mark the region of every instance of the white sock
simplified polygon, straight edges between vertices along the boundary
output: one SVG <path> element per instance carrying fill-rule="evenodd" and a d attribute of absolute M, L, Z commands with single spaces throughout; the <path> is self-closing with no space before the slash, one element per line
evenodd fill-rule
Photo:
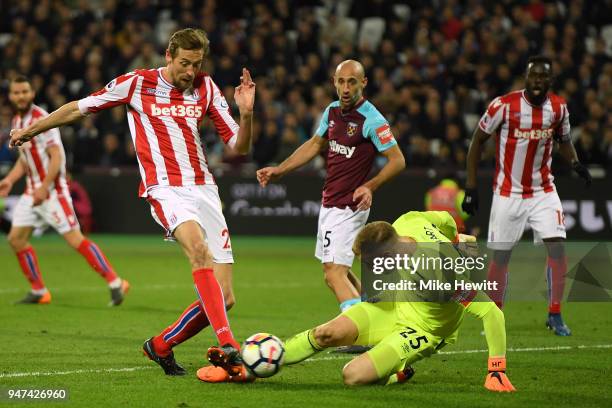
<path fill-rule="evenodd" d="M 117 278 L 113 280 L 113 281 L 109 283 L 109 287 L 112 289 L 116 289 L 121 287 L 122 282 L 121 278 L 117 277 Z"/>

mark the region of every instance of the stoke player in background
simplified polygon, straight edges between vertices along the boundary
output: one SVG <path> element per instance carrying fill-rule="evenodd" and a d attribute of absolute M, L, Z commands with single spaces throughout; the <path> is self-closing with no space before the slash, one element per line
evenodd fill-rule
<path fill-rule="evenodd" d="M 35 227 L 49 225 L 62 235 L 68 244 L 82 255 L 93 269 L 108 282 L 111 294 L 111 307 L 121 304 L 129 288 L 129 283 L 118 276 L 100 248 L 82 234 L 73 207 L 66 179 L 66 171 L 65 154 L 59 130 L 51 129 L 41 134 L 40 137 L 19 147 L 19 156 L 14 166 L 4 179 L 0 180 L 0 197 L 6 197 L 15 183 L 26 174 L 26 189 L 15 207 L 12 224 L 8 237 L 9 244 L 17 256 L 21 268 L 32 288 L 19 303 L 32 304 L 47 304 L 51 302 L 51 294 L 44 284 L 38 262 L 36 253 L 29 240 Z M 47 112 L 33 103 L 35 93 L 27 77 L 19 76 L 9 82 L 9 99 L 16 113 L 12 122 L 12 127 L 18 129 L 26 127 L 49 116 Z"/>
<path fill-rule="evenodd" d="M 553 77 L 551 60 L 543 56 L 535 56 L 528 59 L 526 72 L 525 89 L 512 92 L 493 100 L 479 122 L 468 151 L 466 192 L 462 207 L 468 213 L 474 215 L 478 208 L 478 200 L 476 175 L 482 145 L 492 134 L 496 133 L 496 165 L 493 186 L 494 196 L 489 220 L 488 247 L 494 250 L 488 273 L 489 280 L 498 282 L 497 289 L 489 295 L 502 308 L 507 282 L 508 265 L 513 245 L 520 240 L 527 222 L 534 231 L 534 242 L 544 241 L 548 253 L 546 271 L 549 290 L 549 314 L 545 325 L 557 335 L 568 336 L 572 333 L 561 317 L 561 303 L 567 266 L 563 242 L 566 237 L 563 209 L 553 181 L 551 170 L 553 139 L 558 142 L 560 154 L 571 164 L 574 171 L 590 185 L 591 176 L 587 168 L 579 162 L 570 137 L 569 114 L 566 101 L 559 96 L 549 92 Z"/>
<path fill-rule="evenodd" d="M 326 282 L 337 298 L 341 311 L 360 301 L 361 284 L 350 270 L 354 257 L 351 247 L 357 234 L 367 221 L 374 191 L 405 168 L 405 159 L 394 138 L 389 124 L 384 117 L 363 95 L 363 90 L 367 84 L 363 66 L 355 60 L 346 60 L 337 66 L 333 80 L 339 100 L 331 103 L 324 112 L 318 128 L 313 136 L 277 167 L 267 167 L 257 171 L 258 182 L 264 187 L 269 183 L 306 164 L 327 147 L 327 172 L 323 193 L 322 207 L 319 216 L 316 250 L 315 256 L 322 262 Z M 387 157 L 387 162 L 376 176 L 366 181 L 377 153 Z"/>
<path fill-rule="evenodd" d="M 241 83 L 235 90 L 234 98 L 240 110 L 240 126 L 233 120 L 228 104 L 216 84 L 202 68 L 209 49 L 209 40 L 203 30 L 188 28 L 176 32 L 171 36 L 165 56 L 167 65 L 156 69 L 138 70 L 122 75 L 108 83 L 105 88 L 81 100 L 67 103 L 45 119 L 25 129 L 11 131 L 11 143 L 18 145 L 44 131 L 79 119 L 89 114 L 120 105 L 127 105 L 127 118 L 139 165 L 142 181 L 140 195 L 150 203 L 152 216 L 163 228 L 179 242 L 189 260 L 198 299 L 187 307 L 178 320 L 159 334 L 144 343 L 143 350 L 149 358 L 159 364 L 167 375 L 185 375 L 185 369 L 176 363 L 172 348 L 192 337 L 210 324 L 213 328 L 220 345 L 209 348 L 208 359 L 214 364 L 227 369 L 231 376 L 239 381 L 246 379 L 246 371 L 240 361 L 239 346 L 231 331 L 226 312 L 234 303 L 232 284 L 232 269 L 233 257 L 229 233 L 222 211 L 217 187 L 207 164 L 199 131 L 203 119 L 207 115 L 211 118 L 222 140 L 238 154 L 248 154 L 252 143 L 252 122 L 255 88 L 248 71 L 243 68 Z"/>

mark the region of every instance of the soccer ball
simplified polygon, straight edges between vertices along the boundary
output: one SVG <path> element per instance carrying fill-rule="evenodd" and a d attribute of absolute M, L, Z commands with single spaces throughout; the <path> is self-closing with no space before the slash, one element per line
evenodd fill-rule
<path fill-rule="evenodd" d="M 249 337 L 245 342 L 242 348 L 241 355 L 243 362 L 247 369 L 257 377 L 269 377 L 277 373 L 280 369 L 284 359 L 284 346 L 280 339 L 268 333 L 258 333 Z"/>

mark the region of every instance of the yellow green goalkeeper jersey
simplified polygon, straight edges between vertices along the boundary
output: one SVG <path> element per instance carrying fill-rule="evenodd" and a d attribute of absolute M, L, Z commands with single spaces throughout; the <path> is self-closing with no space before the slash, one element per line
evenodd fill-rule
<path fill-rule="evenodd" d="M 470 293 L 458 294 L 454 301 L 440 302 L 396 302 L 396 309 L 399 320 L 414 322 L 427 332 L 445 339 L 446 343 L 453 343 L 457 336 L 457 330 L 462 321 L 465 310 L 483 320 L 491 355 L 505 355 L 505 332 L 503 314 L 485 293 L 474 291 Z M 425 212 L 411 211 L 399 217 L 392 225 L 399 235 L 413 238 L 419 243 L 425 243 L 426 248 L 434 248 L 436 243 L 441 244 L 438 249 L 448 251 L 452 250 L 451 242 L 456 241 L 457 233 L 457 228 L 454 220 L 448 212 L 442 211 L 429 211 Z M 417 271 L 423 279 L 438 279 L 437 272 L 425 269 Z M 454 256 L 460 256 L 457 251 Z"/>

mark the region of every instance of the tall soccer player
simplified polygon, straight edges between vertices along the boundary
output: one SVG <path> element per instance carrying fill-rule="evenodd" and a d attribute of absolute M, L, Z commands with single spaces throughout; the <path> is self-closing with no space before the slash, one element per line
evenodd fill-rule
<path fill-rule="evenodd" d="M 489 280 L 498 282 L 498 290 L 489 294 L 499 307 L 503 306 L 507 282 L 508 266 L 513 246 L 520 240 L 527 224 L 534 230 L 534 242 L 544 241 L 548 254 L 546 268 L 546 273 L 549 289 L 549 312 L 546 324 L 557 336 L 568 336 L 572 333 L 561 317 L 561 303 L 567 266 L 563 242 L 566 237 L 563 209 L 553 181 L 551 170 L 553 140 L 558 143 L 560 153 L 571 165 L 574 171 L 590 185 L 591 176 L 587 168 L 579 162 L 570 137 L 569 111 L 565 100 L 549 91 L 553 79 L 552 60 L 543 56 L 535 56 L 528 59 L 524 89 L 495 98 L 482 117 L 475 132 L 468 152 L 466 192 L 462 207 L 468 213 L 474 215 L 478 208 L 477 180 L 476 176 L 482 145 L 492 134 L 496 135 L 496 165 L 493 186 L 493 201 L 489 220 L 488 247 L 494 250 L 488 273 Z"/>
<path fill-rule="evenodd" d="M 327 173 L 323 192 L 322 207 L 319 214 L 315 256 L 321 261 L 326 282 L 335 295 L 342 311 L 359 302 L 361 288 L 359 279 L 350 271 L 354 258 L 351 248 L 357 234 L 367 221 L 374 191 L 405 168 L 405 159 L 394 138 L 387 120 L 362 94 L 367 83 L 362 64 L 353 60 L 345 60 L 337 66 L 333 80 L 339 100 L 331 103 L 324 112 L 315 135 L 278 166 L 264 168 L 257 171 L 257 179 L 263 187 L 309 162 L 327 147 Z M 366 180 L 378 152 L 387 158 L 387 163 L 374 178 Z"/>
<path fill-rule="evenodd" d="M 207 164 L 198 128 L 207 114 L 212 120 L 223 142 L 239 154 L 249 153 L 252 142 L 252 123 L 255 89 L 248 70 L 243 69 L 240 86 L 236 87 L 234 97 L 240 111 L 240 126 L 232 118 L 228 103 L 212 79 L 202 68 L 209 49 L 209 41 L 204 31 L 188 28 L 176 32 L 171 36 L 165 56 L 167 65 L 156 69 L 138 70 L 117 77 L 100 90 L 83 99 L 67 103 L 46 118 L 22 130 L 11 130 L 11 144 L 18 145 L 49 129 L 75 121 L 89 114 L 120 105 L 126 105 L 128 122 L 138 161 L 142 180 L 139 194 L 149 202 L 153 218 L 180 243 L 190 263 L 197 300 L 188 306 L 177 321 L 156 336 L 146 341 L 143 348 L 146 355 L 161 366 L 167 375 L 184 375 L 185 371 L 175 360 L 172 348 L 190 338 L 209 325 L 213 328 L 220 345 L 209 348 L 208 359 L 214 364 L 228 370 L 232 375 L 240 374 L 244 369 L 239 358 L 239 345 L 232 334 L 226 312 L 234 303 L 232 287 L 232 268 L 233 258 L 229 232 L 223 215 L 217 186 Z"/>
<path fill-rule="evenodd" d="M 51 295 L 43 280 L 36 253 L 29 241 L 34 228 L 49 225 L 62 235 L 68 244 L 82 255 L 89 264 L 109 285 L 111 296 L 110 306 L 120 305 L 129 289 L 129 283 L 118 276 L 102 251 L 96 244 L 82 235 L 73 207 L 66 180 L 65 154 L 59 130 L 51 129 L 42 133 L 39 138 L 22 145 L 19 149 L 19 157 L 12 169 L 4 179 L 0 180 L 0 197 L 6 197 L 17 180 L 26 175 L 26 189 L 20 198 L 15 209 L 11 228 L 8 237 L 9 244 L 17 256 L 21 268 L 25 276 L 30 283 L 31 289 L 19 303 L 30 304 L 47 304 L 51 302 Z M 30 82 L 26 77 L 18 76 L 9 82 L 9 99 L 16 113 L 12 121 L 12 127 L 16 129 L 24 128 L 46 119 L 49 115 L 45 110 L 34 104 L 35 93 Z"/>
<path fill-rule="evenodd" d="M 432 355 L 445 346 L 455 342 L 466 311 L 482 321 L 489 351 L 488 370 L 484 385 L 489 390 L 499 392 L 511 392 L 516 391 L 506 375 L 506 336 L 504 314 L 484 293 L 470 290 L 449 291 L 416 291 L 406 297 L 389 291 L 380 294 L 384 299 L 391 295 L 394 301 L 361 302 L 328 322 L 295 335 L 285 343 L 285 364 L 296 364 L 329 347 L 353 345 L 375 345 L 372 349 L 354 359 L 345 365 L 342 372 L 344 383 L 348 385 L 404 383 L 414 375 L 412 364 Z M 386 222 L 375 222 L 367 224 L 356 237 L 353 247 L 354 254 L 368 259 L 379 254 L 362 254 L 374 245 L 391 258 L 402 253 L 417 257 L 426 253 L 433 257 L 450 257 L 459 258 L 464 256 L 452 247 L 451 243 L 475 241 L 475 237 L 459 235 L 454 221 L 448 212 L 440 211 L 417 212 L 412 211 L 401 216 L 392 225 Z M 440 269 L 420 267 L 405 276 L 419 286 L 417 282 L 436 281 L 440 275 Z M 226 373 L 216 367 L 205 367 L 197 374 L 210 382 L 232 382 Z M 428 299 L 449 299 L 442 302 L 421 300 Z M 421 301 L 406 301 L 413 298 Z"/>

